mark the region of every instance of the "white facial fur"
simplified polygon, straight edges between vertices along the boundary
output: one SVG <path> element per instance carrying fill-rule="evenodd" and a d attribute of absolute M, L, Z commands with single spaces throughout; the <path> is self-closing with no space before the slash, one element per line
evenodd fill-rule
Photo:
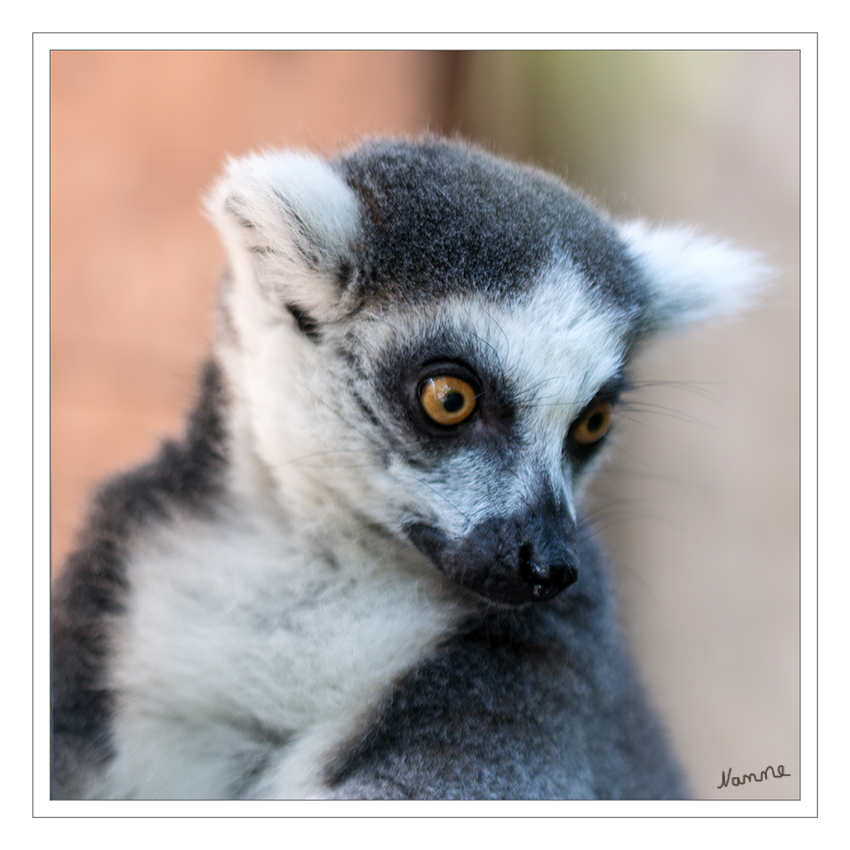
<path fill-rule="evenodd" d="M 613 311 L 597 307 L 571 282 L 571 270 L 553 270 L 525 301 L 511 305 L 489 304 L 459 297 L 437 302 L 409 315 L 397 310 L 328 327 L 321 345 L 306 339 L 287 320 L 275 325 L 258 324 L 241 352 L 229 351 L 226 362 L 239 370 L 240 404 L 250 408 L 250 438 L 254 449 L 253 458 L 265 467 L 279 503 L 303 531 L 327 539 L 327 529 L 355 531 L 373 522 L 395 533 L 413 516 L 427 519 L 452 536 L 462 536 L 487 515 L 510 515 L 537 492 L 543 478 L 562 488 L 564 498 L 575 514 L 571 476 L 561 453 L 569 425 L 606 382 L 618 375 L 623 360 L 628 324 Z M 398 347 L 442 329 L 464 343 L 471 361 L 477 351 L 485 362 L 523 389 L 518 420 L 525 447 L 525 459 L 509 469 L 494 468 L 474 447 L 461 452 L 446 444 L 446 468 L 414 470 L 385 441 L 384 434 L 363 417 L 350 390 L 364 390 L 355 374 L 335 361 L 335 351 L 354 325 L 361 358 L 375 370 L 398 357 Z M 417 436 L 410 424 L 392 420 L 393 400 L 387 398 L 387 430 L 399 432 L 399 441 L 415 441 Z M 447 360 L 446 351 L 430 350 L 430 359 Z M 376 383 L 370 394 L 374 396 L 384 390 Z"/>

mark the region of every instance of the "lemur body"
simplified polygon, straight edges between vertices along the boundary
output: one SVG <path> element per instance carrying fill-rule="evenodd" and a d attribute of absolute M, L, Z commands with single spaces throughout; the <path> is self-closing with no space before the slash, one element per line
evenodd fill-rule
<path fill-rule="evenodd" d="M 512 165 L 459 143 L 374 141 L 329 161 L 298 153 L 266 154 L 233 161 L 209 203 L 229 253 L 230 271 L 222 287 L 218 339 L 183 443 L 166 445 L 155 461 L 106 485 L 54 593 L 54 796 L 111 798 L 675 798 L 687 794 L 681 775 L 640 687 L 618 633 L 608 572 L 577 507 L 636 350 L 658 332 L 740 308 L 764 274 L 755 256 L 691 233 L 609 221 L 548 174 Z"/>

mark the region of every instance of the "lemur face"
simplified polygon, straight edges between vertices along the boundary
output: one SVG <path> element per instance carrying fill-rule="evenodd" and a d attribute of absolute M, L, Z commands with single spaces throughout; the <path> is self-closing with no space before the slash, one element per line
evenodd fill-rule
<path fill-rule="evenodd" d="M 242 430 L 283 508 L 317 541 L 342 528 L 354 535 L 377 529 L 417 551 L 459 586 L 493 602 L 516 605 L 551 599 L 577 580 L 576 501 L 605 442 L 630 358 L 636 347 L 660 329 L 740 306 L 740 279 L 753 279 L 754 257 L 680 231 L 651 231 L 640 225 L 616 226 L 549 175 L 506 163 L 460 144 L 376 142 L 330 162 L 288 153 L 234 162 L 210 205 L 230 252 L 234 281 L 223 297 L 228 332 L 218 348 L 235 385 Z"/>
<path fill-rule="evenodd" d="M 412 313 L 396 308 L 365 322 L 354 321 L 336 346 L 340 392 L 346 399 L 343 419 L 356 422 L 364 451 L 375 448 L 374 498 L 382 509 L 373 519 L 405 536 L 433 565 L 464 588 L 498 603 L 519 604 L 550 599 L 574 582 L 579 568 L 576 555 L 577 496 L 605 442 L 624 379 L 622 370 L 629 329 L 628 318 L 615 309 L 596 306 L 570 286 L 570 273 L 562 270 L 531 288 L 522 301 L 507 304 L 461 296 L 439 300 Z"/>

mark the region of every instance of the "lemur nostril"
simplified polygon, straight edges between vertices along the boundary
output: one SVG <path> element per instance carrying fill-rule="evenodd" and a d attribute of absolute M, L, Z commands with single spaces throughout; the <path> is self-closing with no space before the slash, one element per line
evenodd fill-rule
<path fill-rule="evenodd" d="M 535 561 L 533 557 L 533 547 L 528 543 L 520 547 L 518 558 L 520 573 L 523 580 L 532 586 L 533 597 L 541 602 L 555 597 L 562 591 L 576 582 L 578 578 L 578 569 L 566 563 L 547 564 Z"/>
<path fill-rule="evenodd" d="M 518 563 L 521 575 L 526 578 L 530 578 L 533 572 L 531 561 L 532 549 L 531 543 L 520 546 Z"/>
<path fill-rule="evenodd" d="M 548 587 L 562 589 L 565 585 L 565 579 L 567 568 L 564 564 L 554 564 L 545 568 L 538 566 L 536 569 L 532 568 L 532 575 L 535 583 Z"/>
<path fill-rule="evenodd" d="M 528 543 L 521 546 L 518 555 L 518 563 L 520 574 L 525 581 L 534 585 L 537 596 L 545 591 L 555 590 L 557 592 L 574 583 L 577 578 L 577 570 L 563 563 L 547 564 L 533 559 L 534 551 L 532 545 Z"/>

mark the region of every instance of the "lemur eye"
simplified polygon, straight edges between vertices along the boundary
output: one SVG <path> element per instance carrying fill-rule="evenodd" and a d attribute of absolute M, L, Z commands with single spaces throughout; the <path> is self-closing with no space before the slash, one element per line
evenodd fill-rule
<path fill-rule="evenodd" d="M 437 424 L 445 426 L 452 426 L 467 420 L 476 407 L 476 393 L 472 386 L 462 379 L 450 376 L 438 376 L 425 379 L 419 386 L 420 403 L 427 416 Z"/>
<path fill-rule="evenodd" d="M 581 445 L 588 445 L 596 442 L 602 438 L 609 429 L 612 418 L 613 406 L 610 401 L 600 401 L 585 411 L 581 418 L 574 424 L 571 430 L 571 437 L 573 441 Z"/>

